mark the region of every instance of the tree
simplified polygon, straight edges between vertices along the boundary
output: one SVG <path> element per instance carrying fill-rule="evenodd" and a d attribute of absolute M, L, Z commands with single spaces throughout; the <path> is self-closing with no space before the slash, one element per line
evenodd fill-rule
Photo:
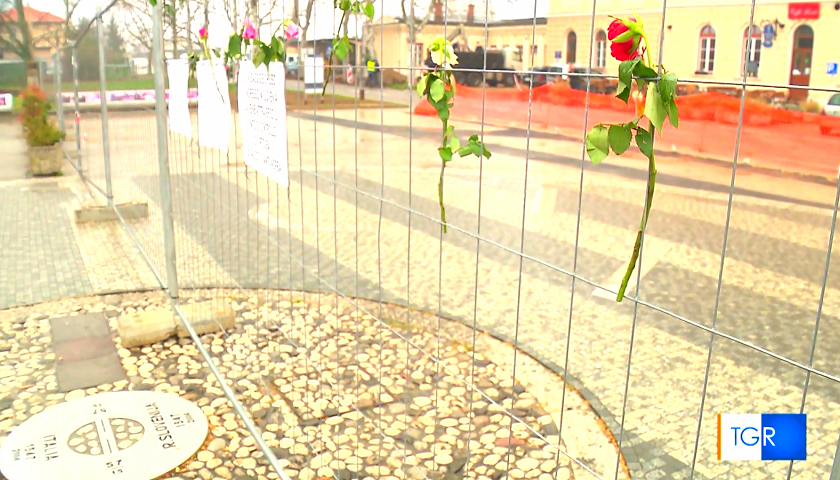
<path fill-rule="evenodd" d="M 0 0 L 0 35 L 0 50 L 10 52 L 18 57 L 28 65 L 32 60 L 32 40 L 29 26 L 25 20 L 23 0 Z"/>
<path fill-rule="evenodd" d="M 112 16 L 105 29 L 105 39 L 104 39 L 106 48 L 105 52 L 106 56 L 106 62 L 112 64 L 123 64 L 126 60 L 126 56 L 125 43 L 115 18 Z"/>

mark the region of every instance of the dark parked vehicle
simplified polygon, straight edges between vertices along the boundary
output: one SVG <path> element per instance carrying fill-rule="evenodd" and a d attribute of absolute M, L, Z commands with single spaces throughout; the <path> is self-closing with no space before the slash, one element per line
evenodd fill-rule
<path fill-rule="evenodd" d="M 583 91 L 587 90 L 587 77 L 591 78 L 591 86 L 590 91 L 596 93 L 608 93 L 610 87 L 610 83 L 607 78 L 596 76 L 604 73 L 585 67 L 576 67 L 571 70 L 569 77 L 569 84 L 572 89 L 583 90 Z"/>
<path fill-rule="evenodd" d="M 533 86 L 535 87 L 547 84 L 548 83 L 556 83 L 562 80 L 565 74 L 563 68 L 559 66 L 543 66 L 541 67 L 534 67 L 529 72 L 520 74 L 519 77 L 523 85 L 530 86 L 533 78 Z"/>

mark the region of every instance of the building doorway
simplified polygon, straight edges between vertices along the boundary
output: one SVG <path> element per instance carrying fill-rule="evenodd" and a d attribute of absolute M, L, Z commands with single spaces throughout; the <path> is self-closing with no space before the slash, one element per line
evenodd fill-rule
<path fill-rule="evenodd" d="M 566 48 L 567 52 L 566 63 L 570 65 L 576 63 L 576 46 L 577 40 L 575 31 L 570 31 L 567 35 L 567 44 Z"/>
<path fill-rule="evenodd" d="M 812 57 L 814 41 L 814 30 L 808 25 L 800 25 L 794 32 L 794 42 L 792 51 L 792 55 L 790 77 L 790 85 L 803 86 L 809 86 L 812 67 Z M 789 89 L 789 98 L 794 101 L 801 101 L 807 99 L 808 93 L 806 89 Z"/>

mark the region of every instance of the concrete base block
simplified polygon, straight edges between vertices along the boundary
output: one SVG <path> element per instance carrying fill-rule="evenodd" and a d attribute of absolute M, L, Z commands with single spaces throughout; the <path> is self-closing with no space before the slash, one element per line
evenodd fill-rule
<path fill-rule="evenodd" d="M 188 337 L 189 333 L 183 325 L 179 317 L 174 315 L 171 309 L 160 309 L 134 313 L 121 316 L 117 319 L 118 331 L 123 348 L 130 348 L 148 345 L 162 341 L 172 336 Z M 185 305 L 181 307 L 185 315 L 199 334 L 211 333 L 232 328 L 235 324 L 235 312 L 223 299 L 205 302 Z"/>
<path fill-rule="evenodd" d="M 198 334 L 202 334 L 215 332 L 232 328 L 235 323 L 235 313 L 230 305 L 222 299 L 217 299 L 212 301 L 190 304 L 181 307 L 184 314 Z M 176 332 L 179 337 L 188 337 L 189 333 L 180 320 L 180 316 L 175 319 L 176 327 Z"/>
<path fill-rule="evenodd" d="M 80 223 L 95 222 L 114 221 L 118 220 L 116 213 L 109 206 L 88 206 L 75 210 L 74 214 L 75 222 Z M 129 219 L 148 218 L 149 215 L 148 204 L 144 203 L 131 203 L 127 204 L 120 204 L 116 206 L 123 218 L 127 220 Z"/>
<path fill-rule="evenodd" d="M 175 333 L 175 325 L 172 313 L 169 309 L 159 309 L 139 312 L 120 316 L 117 321 L 120 340 L 123 348 L 130 348 L 152 344 L 167 339 Z"/>

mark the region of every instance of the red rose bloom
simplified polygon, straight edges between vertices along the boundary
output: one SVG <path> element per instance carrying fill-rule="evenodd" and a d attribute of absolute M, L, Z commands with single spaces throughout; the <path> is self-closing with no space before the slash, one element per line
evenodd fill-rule
<path fill-rule="evenodd" d="M 630 29 L 619 20 L 617 19 L 611 22 L 608 28 L 607 35 L 608 39 L 611 41 L 623 33 Z M 631 21 L 635 22 L 635 17 L 630 17 Z"/>
<path fill-rule="evenodd" d="M 617 19 L 612 21 L 608 28 L 607 37 L 611 41 L 610 50 L 611 56 L 620 61 L 626 61 L 639 57 L 638 46 L 633 38 L 620 42 L 613 41 L 614 39 L 628 31 L 630 29 L 620 20 Z M 633 22 L 637 21 L 633 16 L 628 19 Z"/>
<path fill-rule="evenodd" d="M 625 61 L 634 59 L 640 56 L 638 50 L 638 46 L 634 47 L 634 40 L 629 40 L 624 42 L 612 42 L 610 46 L 610 53 L 612 57 L 619 61 Z"/>

